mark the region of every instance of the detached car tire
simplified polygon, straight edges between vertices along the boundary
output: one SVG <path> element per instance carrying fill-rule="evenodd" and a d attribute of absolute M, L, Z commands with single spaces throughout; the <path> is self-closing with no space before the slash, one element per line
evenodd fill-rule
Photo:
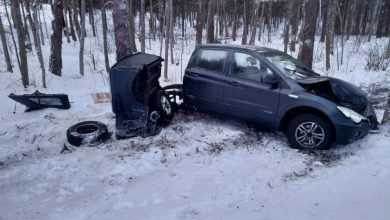
<path fill-rule="evenodd" d="M 163 91 L 161 90 L 157 92 L 155 99 L 155 105 L 156 109 L 160 115 L 161 119 L 168 122 L 173 118 L 174 112 L 174 107 L 170 101 L 168 95 Z"/>
<path fill-rule="evenodd" d="M 86 121 L 75 124 L 68 128 L 67 133 L 67 139 L 69 143 L 75 146 L 79 146 L 84 145 L 93 146 L 98 144 L 110 138 L 110 133 L 109 133 L 106 125 L 101 122 L 95 121 Z"/>
<path fill-rule="evenodd" d="M 313 114 L 304 114 L 296 117 L 291 120 L 287 127 L 286 131 L 286 135 L 288 140 L 293 148 L 304 150 L 322 150 L 329 149 L 334 140 L 334 135 L 332 125 L 328 121 L 321 117 L 317 115 Z"/>

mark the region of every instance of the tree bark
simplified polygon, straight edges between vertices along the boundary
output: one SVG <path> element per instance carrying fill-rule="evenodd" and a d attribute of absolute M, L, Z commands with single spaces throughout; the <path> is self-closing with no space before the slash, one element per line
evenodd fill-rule
<path fill-rule="evenodd" d="M 16 56 L 19 69 L 21 69 L 21 63 L 18 55 L 17 54 L 18 48 L 17 50 L 17 45 L 13 31 L 12 25 L 10 17 L 8 10 L 7 4 L 6 0 L 2 1 L 4 2 L 4 8 L 6 13 L 6 17 L 10 28 L 10 32 L 12 41 L 14 48 L 14 49 Z M 12 14 L 11 16 L 13 17 Z"/>
<path fill-rule="evenodd" d="M 102 1 L 102 5 L 101 9 L 102 17 L 103 41 L 104 49 L 105 67 L 107 72 L 111 71 L 110 70 L 110 67 L 108 53 L 107 33 L 107 23 L 106 8 L 105 10 L 106 4 L 103 2 L 105 1 Z"/>
<path fill-rule="evenodd" d="M 127 0 L 127 9 L 128 23 L 127 21 L 128 29 L 129 33 L 128 33 L 130 41 L 130 53 L 138 52 L 137 51 L 135 40 L 135 26 L 133 10 L 133 0 Z"/>
<path fill-rule="evenodd" d="M 12 72 L 13 72 L 11 60 L 9 53 L 7 42 L 5 34 L 5 32 L 1 17 L 0 15 L 0 35 L 2 43 L 3 51 L 6 63 L 7 69 L 7 71 Z"/>
<path fill-rule="evenodd" d="M 80 27 L 79 19 L 78 16 L 79 18 L 78 5 L 78 0 L 73 0 L 73 19 L 75 26 L 78 37 L 80 39 L 81 36 L 80 35 L 81 28 Z"/>
<path fill-rule="evenodd" d="M 296 8 L 293 7 L 292 13 L 291 24 L 291 30 L 290 51 L 295 52 L 296 48 L 297 35 L 298 31 L 299 21 L 299 15 L 301 11 L 301 4 L 302 6 L 301 0 L 292 0 L 294 6 L 295 4 Z"/>
<path fill-rule="evenodd" d="M 40 40 L 40 36 L 38 32 L 39 27 L 40 25 L 38 19 L 38 0 L 35 0 L 32 8 L 33 10 L 32 16 L 33 18 L 33 22 L 35 25 L 34 39 L 36 52 L 38 57 L 42 74 L 42 84 L 43 88 L 46 88 L 46 72 L 43 57 L 41 45 Z"/>
<path fill-rule="evenodd" d="M 237 18 L 238 20 L 237 15 L 238 17 L 237 8 L 237 0 L 234 0 L 234 8 L 233 17 L 232 32 L 232 40 L 235 41 L 236 41 L 237 29 Z"/>
<path fill-rule="evenodd" d="M 114 30 L 116 49 L 116 60 L 118 61 L 132 53 L 131 52 L 131 49 L 128 23 L 125 18 L 126 18 L 126 0 L 112 0 L 113 18 Z"/>
<path fill-rule="evenodd" d="M 299 60 L 308 67 L 310 68 L 312 67 L 313 55 L 314 41 L 316 29 L 317 7 L 318 9 L 317 0 L 304 0 L 304 19 L 302 27 L 300 34 L 300 48 L 298 56 L 298 60 Z"/>
<path fill-rule="evenodd" d="M 85 0 L 81 0 L 81 29 L 80 36 L 81 34 L 80 43 L 79 60 L 79 67 L 80 75 L 84 76 L 84 51 L 85 33 L 85 18 L 86 4 Z"/>
<path fill-rule="evenodd" d="M 199 0 L 198 3 L 197 21 L 196 30 L 196 44 L 201 44 L 202 42 L 203 29 L 204 21 L 203 6 L 204 0 Z"/>
<path fill-rule="evenodd" d="M 20 12 L 19 4 L 19 0 L 12 0 L 11 3 L 11 9 L 14 19 L 14 24 L 15 24 L 18 37 L 19 54 L 20 60 L 20 69 L 22 80 L 23 86 L 26 87 L 29 85 L 28 66 L 26 53 L 27 53 L 25 44 L 26 38 L 26 36 L 22 21 L 22 18 Z"/>
<path fill-rule="evenodd" d="M 89 19 L 90 25 L 91 23 L 93 37 L 96 37 L 96 29 L 95 25 L 94 10 L 94 0 L 90 0 L 89 3 L 89 17 L 90 21 Z"/>
<path fill-rule="evenodd" d="M 164 79 L 167 80 L 168 80 L 168 74 L 169 56 L 168 51 L 169 47 L 170 33 L 169 26 L 170 28 L 170 9 L 171 9 L 170 5 L 172 4 L 172 0 L 166 0 L 165 15 L 165 30 L 166 28 L 165 37 L 165 55 L 164 74 Z"/>
<path fill-rule="evenodd" d="M 243 31 L 242 40 L 241 44 L 244 45 L 248 44 L 247 43 L 248 27 L 248 22 L 249 24 L 248 19 L 249 15 L 248 10 L 248 0 L 243 0 L 244 14 L 244 24 Z"/>
<path fill-rule="evenodd" d="M 214 35 L 214 14 L 215 0 L 210 0 L 209 2 L 209 6 L 207 20 L 207 43 L 213 43 L 215 42 Z"/>
<path fill-rule="evenodd" d="M 140 40 L 139 38 L 141 45 L 141 52 L 145 52 L 145 37 L 146 39 L 145 30 L 145 0 L 140 0 L 140 27 L 141 25 L 140 32 Z"/>
<path fill-rule="evenodd" d="M 60 76 L 63 74 L 61 73 L 62 67 L 62 32 L 64 25 L 63 9 L 62 0 L 53 0 L 51 7 L 52 13 L 54 18 L 52 22 L 52 28 L 51 45 L 50 49 L 51 51 L 49 67 L 50 71 L 51 72 L 56 75 Z"/>

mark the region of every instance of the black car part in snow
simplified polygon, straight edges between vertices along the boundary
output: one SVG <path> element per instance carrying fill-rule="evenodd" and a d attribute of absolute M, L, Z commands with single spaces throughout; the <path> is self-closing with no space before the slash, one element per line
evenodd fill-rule
<path fill-rule="evenodd" d="M 143 53 L 137 53 L 126 57 L 119 61 L 111 69 L 110 74 L 110 82 L 112 98 L 112 108 L 116 118 L 116 135 L 118 139 L 139 136 L 147 137 L 158 134 L 161 129 L 161 123 L 168 121 L 172 118 L 174 109 L 173 100 L 178 96 L 163 89 L 158 82 L 161 75 L 161 64 L 164 60 L 159 56 Z"/>
<path fill-rule="evenodd" d="M 12 93 L 8 97 L 26 106 L 27 107 L 26 112 L 46 108 L 50 108 L 69 109 L 70 107 L 70 103 L 68 97 L 68 95 L 64 94 L 48 94 L 40 93 L 37 89 L 34 93 L 30 94 L 16 95 Z"/>

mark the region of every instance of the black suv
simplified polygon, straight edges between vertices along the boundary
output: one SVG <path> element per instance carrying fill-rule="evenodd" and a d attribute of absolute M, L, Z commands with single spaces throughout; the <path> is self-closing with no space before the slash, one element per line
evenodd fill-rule
<path fill-rule="evenodd" d="M 257 123 L 267 128 L 284 131 L 292 147 L 300 149 L 328 149 L 333 142 L 345 144 L 364 137 L 370 129 L 378 129 L 378 123 L 375 113 L 365 94 L 357 87 L 344 81 L 334 78 L 321 76 L 305 66 L 292 57 L 282 52 L 268 48 L 252 46 L 218 45 L 199 45 L 194 51 L 185 71 L 183 86 L 183 100 L 185 105 L 201 111 L 229 115 L 252 122 Z"/>

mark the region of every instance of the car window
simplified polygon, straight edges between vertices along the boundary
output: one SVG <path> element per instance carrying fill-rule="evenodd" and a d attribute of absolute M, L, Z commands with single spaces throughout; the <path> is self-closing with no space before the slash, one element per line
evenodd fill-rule
<path fill-rule="evenodd" d="M 201 50 L 200 53 L 198 61 L 196 66 L 200 68 L 201 68 L 218 72 L 223 72 L 223 70 L 225 63 L 227 55 L 227 51 L 216 50 L 212 50 L 206 49 L 208 50 Z"/>
<path fill-rule="evenodd" d="M 239 52 L 235 52 L 233 58 L 233 67 L 231 75 L 235 77 L 246 79 L 253 81 L 261 82 L 261 79 L 263 75 L 268 74 L 272 74 L 272 71 L 265 66 L 265 64 L 251 55 L 244 53 Z"/>

